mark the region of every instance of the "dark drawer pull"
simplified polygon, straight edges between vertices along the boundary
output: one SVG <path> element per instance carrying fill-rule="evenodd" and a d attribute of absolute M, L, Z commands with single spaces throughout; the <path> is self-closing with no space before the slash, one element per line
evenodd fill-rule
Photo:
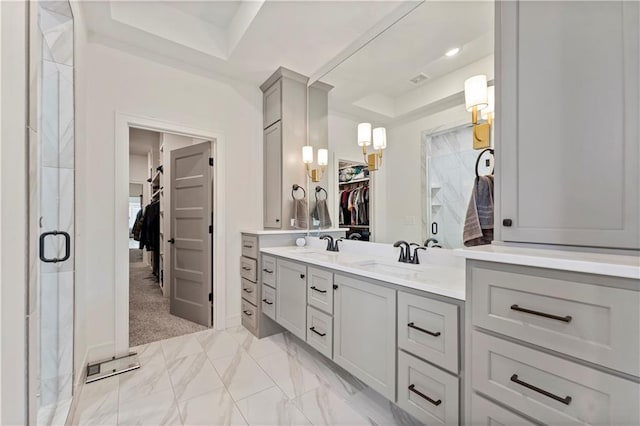
<path fill-rule="evenodd" d="M 251 269 L 251 268 L 243 266 L 242 269 L 246 271 L 250 271 Z"/>
<path fill-rule="evenodd" d="M 243 288 L 243 291 L 250 294 L 254 292 L 253 291 L 247 288 Z"/>
<path fill-rule="evenodd" d="M 66 232 L 60 231 L 52 231 L 50 232 L 46 232 L 41 234 L 39 238 L 39 256 L 40 260 L 46 263 L 54 263 L 63 262 L 69 259 L 71 252 L 71 239 L 70 235 Z M 65 255 L 61 258 L 46 258 L 45 253 L 45 239 L 49 236 L 56 236 L 58 235 L 63 235 L 65 242 Z"/>
<path fill-rule="evenodd" d="M 415 389 L 415 385 L 413 384 L 412 384 L 408 387 L 409 391 L 410 391 L 414 393 L 436 406 L 438 406 L 442 403 L 442 399 L 434 400 L 421 392 Z"/>
<path fill-rule="evenodd" d="M 510 379 L 513 382 L 546 396 L 562 403 L 568 406 L 572 400 L 572 396 L 567 396 L 563 398 L 530 384 L 520 380 L 519 379 L 517 374 L 513 374 Z"/>
<path fill-rule="evenodd" d="M 251 317 L 252 315 L 253 314 L 249 311 L 245 310 L 243 310 L 243 313 L 248 316 Z"/>
<path fill-rule="evenodd" d="M 300 278 L 303 279 L 305 278 L 305 274 L 300 274 Z"/>
<path fill-rule="evenodd" d="M 327 293 L 327 291 L 325 290 L 321 290 L 315 287 L 316 286 L 311 286 L 310 288 L 315 291 L 321 293 Z"/>
<path fill-rule="evenodd" d="M 265 268 L 264 270 L 263 268 L 263 272 L 265 272 L 271 274 L 273 273 L 273 271 Z"/>
<path fill-rule="evenodd" d="M 243 245 L 244 248 L 253 248 L 253 245 L 245 245 L 247 244 Z"/>
<path fill-rule="evenodd" d="M 435 337 L 437 337 L 441 335 L 441 332 L 433 332 L 422 328 L 415 325 L 414 324 L 413 322 L 409 323 L 406 325 L 410 328 L 412 328 Z"/>
<path fill-rule="evenodd" d="M 310 330 L 318 335 L 322 337 L 326 336 L 326 333 L 322 333 L 317 331 L 315 328 L 316 327 L 310 327 Z"/>
<path fill-rule="evenodd" d="M 572 319 L 572 316 L 564 316 L 564 317 L 531 310 L 524 308 L 519 307 L 516 303 L 509 308 L 516 311 L 517 311 L 531 314 L 560 321 L 569 323 Z"/>
<path fill-rule="evenodd" d="M 267 304 L 269 305 L 273 305 L 273 302 L 268 301 L 268 299 L 263 299 L 262 301 Z"/>

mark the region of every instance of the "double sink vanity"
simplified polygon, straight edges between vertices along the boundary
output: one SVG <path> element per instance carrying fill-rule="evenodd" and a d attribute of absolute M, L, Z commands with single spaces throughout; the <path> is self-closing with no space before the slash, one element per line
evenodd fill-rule
<path fill-rule="evenodd" d="M 305 248 L 293 243 L 304 234 L 299 231 L 260 231 L 242 234 L 243 325 L 259 337 L 286 330 L 425 424 L 584 424 L 638 424 L 640 333 L 638 270 L 631 256 L 572 254 L 561 256 L 551 250 L 487 247 L 457 250 L 435 248 L 420 252 L 420 265 L 398 262 L 399 250 L 390 245 L 341 240 L 338 253 L 326 250 L 326 242 L 307 235 Z M 344 231 L 334 230 L 326 232 L 337 238 Z"/>

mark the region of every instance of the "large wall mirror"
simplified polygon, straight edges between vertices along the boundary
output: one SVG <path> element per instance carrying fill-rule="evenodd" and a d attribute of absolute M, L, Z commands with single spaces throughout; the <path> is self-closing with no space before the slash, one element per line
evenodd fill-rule
<path fill-rule="evenodd" d="M 471 76 L 485 74 L 491 84 L 494 73 L 494 2 L 429 2 L 421 3 L 407 15 L 375 37 L 362 48 L 318 80 L 333 87 L 328 96 L 328 145 L 330 157 L 325 185 L 328 193 L 328 205 L 334 225 L 350 228 L 349 234 L 356 234 L 363 240 L 390 243 L 401 240 L 423 244 L 427 238 L 435 238 L 444 248 L 462 247 L 462 227 L 476 171 L 475 167 L 480 151 L 473 149 L 471 115 L 465 108 L 464 81 Z M 358 123 L 371 123 L 374 142 L 368 147 L 368 153 L 382 152 L 372 165 L 359 143 Z M 386 133 L 386 148 L 375 152 L 375 128 L 384 128 Z M 479 161 L 479 173 L 490 173 L 492 159 Z"/>

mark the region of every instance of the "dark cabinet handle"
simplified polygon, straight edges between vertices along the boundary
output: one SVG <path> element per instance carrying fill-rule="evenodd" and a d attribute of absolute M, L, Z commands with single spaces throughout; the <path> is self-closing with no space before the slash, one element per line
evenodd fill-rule
<path fill-rule="evenodd" d="M 438 231 L 438 223 L 436 222 L 432 222 L 431 227 L 431 231 L 432 235 L 437 235 Z"/>
<path fill-rule="evenodd" d="M 280 222 L 280 219 L 277 219 L 274 221 L 279 222 Z"/>
<path fill-rule="evenodd" d="M 273 273 L 273 271 L 265 268 L 264 270 L 263 268 L 263 272 L 265 272 L 271 274 Z"/>
<path fill-rule="evenodd" d="M 71 242 L 70 236 L 67 232 L 59 231 L 53 231 L 47 232 L 41 234 L 39 238 L 39 256 L 40 260 L 46 263 L 53 263 L 64 262 L 70 258 Z M 65 255 L 61 258 L 46 258 L 45 253 L 45 239 L 49 236 L 56 236 L 58 235 L 63 235 L 65 242 Z"/>
<path fill-rule="evenodd" d="M 422 328 L 417 326 L 412 322 L 407 324 L 407 327 L 412 328 L 435 337 L 437 337 L 441 335 L 441 332 L 433 332 Z"/>
<path fill-rule="evenodd" d="M 245 245 L 247 244 L 243 245 L 244 248 L 253 248 L 253 245 Z"/>
<path fill-rule="evenodd" d="M 267 304 L 269 305 L 273 305 L 273 302 L 268 301 L 268 299 L 263 299 L 262 301 Z"/>
<path fill-rule="evenodd" d="M 175 239 L 174 238 L 170 238 L 172 239 L 167 240 L 168 243 L 173 244 L 175 243 Z"/>
<path fill-rule="evenodd" d="M 572 316 L 559 316 L 542 312 L 532 310 L 524 308 L 519 307 L 517 304 L 513 304 L 509 309 L 530 314 L 543 317 L 560 321 L 568 323 L 572 321 Z"/>
<path fill-rule="evenodd" d="M 247 288 L 243 288 L 243 291 L 249 294 L 253 293 L 253 291 Z"/>
<path fill-rule="evenodd" d="M 429 397 L 416 389 L 414 384 L 412 384 L 408 387 L 409 391 L 410 391 L 414 393 L 436 406 L 438 406 L 442 403 L 442 399 L 435 400 Z"/>
<path fill-rule="evenodd" d="M 316 334 L 322 337 L 326 336 L 326 333 L 322 333 L 317 331 L 315 328 L 316 327 L 310 327 L 310 330 Z"/>
<path fill-rule="evenodd" d="M 506 227 L 511 227 L 513 223 L 512 220 L 513 219 L 503 219 L 502 224 Z"/>
<path fill-rule="evenodd" d="M 252 270 L 251 269 L 251 268 L 243 266 L 242 269 L 246 271 Z"/>
<path fill-rule="evenodd" d="M 336 284 L 334 284 L 333 287 L 334 290 L 337 290 L 338 289 L 338 285 Z"/>
<path fill-rule="evenodd" d="M 321 293 L 327 293 L 327 291 L 325 290 L 321 290 L 315 287 L 316 286 L 311 286 L 310 288 L 315 291 Z"/>
<path fill-rule="evenodd" d="M 248 316 L 251 317 L 252 315 L 253 314 L 249 311 L 245 310 L 243 310 L 243 313 Z"/>
<path fill-rule="evenodd" d="M 517 374 L 513 374 L 510 379 L 511 381 L 541 394 L 548 397 L 560 402 L 568 406 L 572 400 L 572 396 L 567 396 L 563 398 L 542 389 L 523 381 L 519 379 Z"/>
<path fill-rule="evenodd" d="M 300 274 L 300 278 L 303 279 L 305 278 L 305 274 Z"/>

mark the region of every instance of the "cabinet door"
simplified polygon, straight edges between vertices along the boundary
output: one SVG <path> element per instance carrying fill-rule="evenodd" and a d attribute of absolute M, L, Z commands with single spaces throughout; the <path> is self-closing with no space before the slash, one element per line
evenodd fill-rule
<path fill-rule="evenodd" d="M 375 390 L 389 399 L 395 402 L 396 332 L 396 291 L 391 289 L 368 282 L 335 274 L 334 281 L 337 286 L 334 296 L 334 361 Z"/>
<path fill-rule="evenodd" d="M 282 225 L 281 217 L 282 213 L 282 142 L 281 125 L 279 122 L 264 131 L 264 228 L 276 228 L 280 229 Z"/>
<path fill-rule="evenodd" d="M 496 2 L 498 20 L 497 79 L 496 89 L 498 97 L 496 153 L 500 156 L 496 169 L 499 180 L 500 214 L 496 216 L 497 238 L 504 241 L 640 249 L 639 168 L 640 113 L 639 22 L 640 7 L 638 2 L 617 1 L 595 2 L 537 2 Z"/>
<path fill-rule="evenodd" d="M 306 278 L 307 270 L 306 266 L 298 263 L 277 259 L 277 281 L 276 304 L 276 321 L 302 340 L 306 340 Z"/>
<path fill-rule="evenodd" d="M 281 119 L 281 107 L 282 103 L 281 90 L 281 80 L 279 80 L 271 86 L 264 94 L 264 129 L 270 126 Z"/>

